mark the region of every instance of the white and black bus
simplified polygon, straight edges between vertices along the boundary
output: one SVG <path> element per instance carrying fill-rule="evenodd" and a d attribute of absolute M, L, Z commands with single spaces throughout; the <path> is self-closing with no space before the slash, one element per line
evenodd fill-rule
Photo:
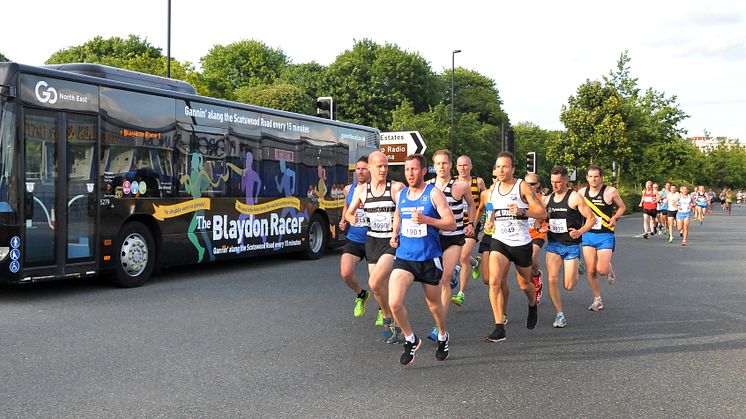
<path fill-rule="evenodd" d="M 138 286 L 148 279 L 156 266 L 166 267 L 285 252 L 298 252 L 309 258 L 318 258 L 329 244 L 344 237 L 335 227 L 341 215 L 344 185 L 348 183 L 350 166 L 361 156 L 379 148 L 378 129 L 199 96 L 189 83 L 92 64 L 70 64 L 42 67 L 0 62 L 0 281 L 15 283 L 87 276 L 109 271 L 121 286 Z"/>

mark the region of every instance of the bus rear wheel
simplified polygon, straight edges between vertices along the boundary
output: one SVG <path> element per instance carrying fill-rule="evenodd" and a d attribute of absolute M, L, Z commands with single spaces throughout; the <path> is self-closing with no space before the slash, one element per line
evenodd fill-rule
<path fill-rule="evenodd" d="M 328 229 L 322 216 L 315 214 L 310 218 L 309 226 L 306 232 L 304 247 L 302 254 L 303 258 L 311 260 L 319 259 L 327 248 L 328 240 Z"/>
<path fill-rule="evenodd" d="M 141 223 L 137 222 L 129 222 L 123 227 L 118 236 L 116 249 L 117 251 L 115 263 L 116 265 L 116 271 L 113 280 L 116 285 L 127 288 L 141 286 L 149 279 L 154 270 L 156 255 L 155 242 L 149 229 Z"/>

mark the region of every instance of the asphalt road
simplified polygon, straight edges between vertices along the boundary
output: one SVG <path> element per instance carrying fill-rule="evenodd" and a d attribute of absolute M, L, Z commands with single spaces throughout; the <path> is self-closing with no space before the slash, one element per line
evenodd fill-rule
<path fill-rule="evenodd" d="M 597 314 L 586 310 L 593 297 L 584 278 L 574 292 L 562 294 L 568 325 L 565 329 L 552 329 L 553 311 L 547 295 L 539 310 L 539 324 L 533 332 L 525 329 L 526 302 L 512 279 L 507 341 L 486 345 L 481 338 L 493 329 L 486 288 L 481 282 L 469 284 L 465 307 L 450 309 L 451 355 L 445 363 L 434 360 L 435 345 L 425 339 L 414 364 L 403 368 L 397 362 L 403 347 L 382 343 L 373 324 L 376 311 L 372 300 L 364 319 L 352 318 L 354 294 L 343 285 L 338 273 L 338 251 L 312 262 L 283 257 L 168 270 L 139 289 L 117 289 L 97 280 L 71 281 L 0 288 L 0 417 L 377 417 L 405 415 L 415 417 L 746 417 L 746 261 L 746 208 L 735 208 L 731 217 L 717 214 L 700 226 L 694 224 L 687 248 L 660 238 L 642 240 L 639 214 L 621 219 L 614 262 L 618 283 L 602 288 L 606 308 Z M 418 333 L 424 336 L 433 323 L 417 284 L 408 295 L 409 314 Z M 363 265 L 357 272 L 366 279 Z"/>

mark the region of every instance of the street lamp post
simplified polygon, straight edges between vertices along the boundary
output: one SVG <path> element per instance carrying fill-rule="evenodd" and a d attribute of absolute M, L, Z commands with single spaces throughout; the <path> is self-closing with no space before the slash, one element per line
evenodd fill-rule
<path fill-rule="evenodd" d="M 171 53 L 170 49 L 171 43 L 171 0 L 168 0 L 167 3 L 167 58 L 167 78 L 171 78 Z"/>
<path fill-rule="evenodd" d="M 455 54 L 460 53 L 462 50 L 452 50 L 452 72 L 451 95 L 451 126 L 450 145 L 451 153 L 455 154 L 456 150 L 455 149 L 455 97 L 454 93 L 455 77 Z"/>

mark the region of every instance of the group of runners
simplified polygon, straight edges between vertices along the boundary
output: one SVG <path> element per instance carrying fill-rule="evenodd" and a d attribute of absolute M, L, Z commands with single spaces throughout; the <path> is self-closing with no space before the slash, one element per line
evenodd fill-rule
<path fill-rule="evenodd" d="M 671 244 L 675 237 L 674 231 L 678 231 L 678 236 L 681 240 L 681 245 L 686 247 L 689 234 L 689 228 L 691 220 L 703 224 L 707 215 L 713 214 L 713 207 L 716 200 L 716 193 L 711 189 L 705 190 L 705 185 L 697 185 L 691 193 L 687 185 L 681 185 L 680 190 L 674 185 L 669 182 L 665 182 L 663 189 L 659 190 L 659 185 L 651 181 L 647 181 L 643 190 L 639 205 L 643 210 L 643 238 L 648 239 L 657 235 L 666 236 Z M 730 213 L 730 205 L 732 201 L 732 192 L 727 188 L 723 190 L 722 199 L 724 210 Z"/>
<path fill-rule="evenodd" d="M 353 316 L 362 317 L 372 294 L 379 306 L 376 325 L 382 327 L 382 337 L 388 343 L 403 343 L 404 349 L 399 361 L 403 365 L 411 365 L 422 341 L 413 331 L 405 304 L 406 293 L 415 281 L 421 283 L 435 326 L 428 337 L 437 343 L 435 358 L 441 362 L 449 357 L 449 336 L 446 322 L 449 305 L 464 306 L 466 285 L 470 277 L 483 280 L 489 287 L 488 293 L 495 326 L 484 338 L 487 343 L 505 340 L 506 307 L 509 295 L 507 280 L 510 264 L 515 266 L 518 285 L 527 298 L 526 328 L 534 330 L 538 321 L 538 308 L 544 286 L 538 258 L 539 251 L 546 242 L 546 267 L 550 297 L 556 313 L 552 326 L 560 329 L 567 325 L 562 305 L 560 287 L 572 292 L 577 283 L 581 252 L 585 259 L 587 277 L 595 299 L 588 309 L 595 312 L 603 309 L 599 276 L 611 283 L 616 279 L 611 262 L 615 244 L 614 228 L 626 208 L 616 189 L 603 183 L 603 170 L 594 164 L 587 168 L 588 186 L 576 191 L 569 188 L 567 168 L 556 166 L 551 173 L 552 192 L 545 196 L 536 194 L 541 188 L 537 175 L 530 173 L 523 179 L 515 179 L 515 158 L 508 151 L 498 154 L 493 170 L 491 187 L 482 179 L 471 175 L 472 165 L 469 156 L 460 156 L 456 162 L 459 177 L 452 178 L 453 158 L 448 150 L 438 150 L 433 156 L 436 178 L 426 183 L 427 161 L 423 155 L 407 155 L 404 167 L 406 184 L 387 179 L 388 163 L 385 153 L 375 152 L 356 162 L 356 183 L 346 187 L 344 217 L 338 228 L 347 231 L 348 240 L 342 251 L 341 274 L 347 286 L 356 293 Z M 364 259 L 368 262 L 368 292 L 355 276 L 355 266 Z M 478 244 L 477 257 L 472 257 L 473 249 Z"/>

